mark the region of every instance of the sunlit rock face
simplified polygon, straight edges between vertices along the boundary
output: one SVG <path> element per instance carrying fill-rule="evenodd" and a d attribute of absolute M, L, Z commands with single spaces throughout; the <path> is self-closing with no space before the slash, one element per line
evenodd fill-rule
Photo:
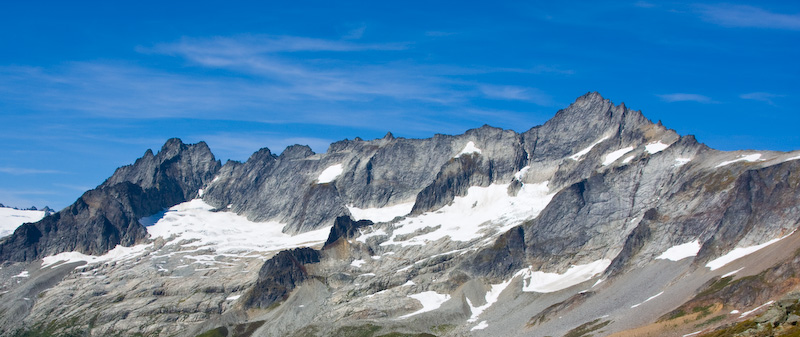
<path fill-rule="evenodd" d="M 264 147 L 244 162 L 219 163 L 204 143 L 190 144 L 170 139 L 156 155 L 150 150 L 133 164 L 120 168 L 108 180 L 64 210 L 8 231 L 1 241 L 0 327 L 4 335 L 52 327 L 59 334 L 193 336 L 212 330 L 227 336 L 298 336 L 383 335 L 391 333 L 455 336 L 557 336 L 589 330 L 604 335 L 650 326 L 696 304 L 713 303 L 704 310 L 747 312 L 790 291 L 792 263 L 800 241 L 794 234 L 800 218 L 800 170 L 797 153 L 761 151 L 719 152 L 646 119 L 641 113 L 588 92 L 547 122 L 521 133 L 485 126 L 457 135 L 439 135 L 426 139 L 386 138 L 335 142 L 325 153 L 314 153 L 308 146 L 290 146 L 278 156 Z M 735 279 L 763 272 L 784 283 L 749 296 Z M 696 315 L 670 326 L 674 331 L 651 329 L 657 335 L 691 334 L 704 321 Z M 703 326 L 727 322 L 721 319 Z"/>

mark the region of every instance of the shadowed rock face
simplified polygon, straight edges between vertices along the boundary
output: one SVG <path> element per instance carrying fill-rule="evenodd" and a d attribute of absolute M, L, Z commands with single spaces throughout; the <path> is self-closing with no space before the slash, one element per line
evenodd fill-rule
<path fill-rule="evenodd" d="M 167 208 L 196 197 L 199 189 L 212 179 L 220 167 L 220 162 L 216 160 L 205 143 L 190 145 L 184 144 L 178 139 L 169 139 L 156 156 L 149 150 L 132 165 L 121 167 L 106 181 L 95 189 L 86 192 L 72 205 L 35 223 L 24 224 L 17 229 L 14 234 L 0 241 L 0 260 L 17 261 L 28 261 L 66 251 L 77 251 L 88 254 L 101 254 L 119 245 L 130 246 L 140 242 L 147 237 L 146 229 L 137 221 L 141 218 L 157 213 Z"/>
<path fill-rule="evenodd" d="M 341 238 L 348 239 L 356 236 L 358 228 L 373 225 L 373 221 L 366 220 L 354 221 L 348 216 L 341 216 L 336 219 L 332 228 L 329 236 L 325 243 L 323 249 L 333 244 Z"/>
<path fill-rule="evenodd" d="M 308 279 L 309 275 L 304 265 L 308 264 L 320 262 L 320 252 L 308 247 L 282 251 L 264 263 L 259 271 L 258 280 L 251 290 L 246 296 L 244 303 L 245 307 L 254 307 L 267 308 L 274 303 L 284 300 L 294 288 L 302 282 Z"/>

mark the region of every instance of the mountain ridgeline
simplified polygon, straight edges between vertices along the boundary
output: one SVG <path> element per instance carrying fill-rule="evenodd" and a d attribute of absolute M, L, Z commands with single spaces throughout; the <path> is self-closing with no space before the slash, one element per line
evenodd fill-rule
<path fill-rule="evenodd" d="M 597 93 L 586 93 L 547 122 L 521 133 L 485 126 L 455 136 L 438 134 L 428 139 L 395 138 L 391 133 L 375 140 L 345 140 L 333 143 L 325 153 L 314 153 L 308 146 L 292 145 L 278 155 L 263 147 L 244 162 L 229 161 L 222 166 L 204 143 L 188 145 L 171 138 L 156 155 L 149 150 L 132 165 L 119 168 L 110 178 L 68 207 L 37 222 L 23 224 L 11 235 L 0 239 L 0 259 L 6 266 L 0 273 L 31 271 L 14 276 L 33 284 L 6 282 L 8 304 L 0 305 L 0 323 L 33 332 L 53 315 L 72 318 L 76 331 L 92 335 L 130 334 L 194 336 L 210 330 L 229 336 L 314 336 L 406 334 L 458 336 L 609 334 L 644 330 L 653 335 L 676 335 L 738 322 L 748 317 L 722 313 L 748 310 L 798 289 L 786 285 L 800 279 L 771 267 L 797 258 L 800 239 L 794 232 L 800 224 L 800 154 L 765 151 L 720 152 L 645 118 L 642 113 L 604 99 Z M 761 273 L 781 280 L 782 286 L 750 296 L 741 287 L 765 286 L 752 278 Z M 120 245 L 138 253 L 130 258 L 102 257 Z M 87 263 L 75 273 L 57 266 L 61 261 Z M 86 256 L 73 261 L 70 252 L 100 256 L 96 263 Z M 47 294 L 31 303 L 43 283 L 48 285 Z M 74 293 L 73 289 L 86 286 L 89 291 Z M 90 321 L 83 316 L 100 309 Z M 795 308 L 784 299 L 781 308 Z M 71 295 L 57 297 L 59 288 Z M 155 224 L 142 225 L 149 216 Z"/>

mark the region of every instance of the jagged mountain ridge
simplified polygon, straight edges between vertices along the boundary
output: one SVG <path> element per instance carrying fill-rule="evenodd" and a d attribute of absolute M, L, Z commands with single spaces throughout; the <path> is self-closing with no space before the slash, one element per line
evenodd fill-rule
<path fill-rule="evenodd" d="M 170 308 L 166 312 L 129 309 L 124 298 L 93 325 L 98 333 L 149 331 L 160 335 L 182 331 L 184 335 L 238 322 L 269 322 L 256 331 L 261 335 L 317 334 L 333 335 L 350 325 L 371 323 L 386 331 L 435 332 L 431 326 L 449 325 L 446 335 L 561 334 L 584 323 L 588 312 L 599 311 L 614 314 L 606 331 L 618 331 L 635 326 L 617 319 L 639 291 L 615 299 L 615 290 L 639 281 L 631 275 L 650 275 L 655 265 L 668 276 L 702 274 L 706 263 L 737 247 L 753 246 L 787 234 L 797 227 L 797 162 L 791 154 L 764 152 L 756 154 L 721 153 L 647 120 L 640 112 L 614 105 L 596 93 L 588 93 L 544 124 L 521 134 L 486 126 L 458 136 L 438 135 L 429 139 L 396 139 L 389 134 L 382 139 L 336 142 L 322 155 L 302 146 L 288 147 L 279 157 L 264 148 L 243 163 L 229 162 L 220 167 L 204 144 L 186 145 L 172 139 L 154 158 L 151 152 L 131 166 L 121 169 L 93 192 L 109 200 L 127 200 L 108 186 L 124 186 L 158 193 L 159 188 L 176 192 L 150 208 L 122 207 L 122 233 L 134 233 L 116 243 L 145 246 L 146 252 L 132 264 L 135 270 L 163 283 L 144 292 L 124 287 L 114 290 L 103 284 L 68 276 L 62 286 L 91 283 L 107 292 L 98 297 L 89 293 L 70 299 L 45 298 L 29 309 L 27 320 L 32 326 L 48 308 L 68 304 L 89 310 L 81 301 L 103 305 L 104 298 L 132 293 L 130 301 L 150 300 L 150 305 Z M 189 274 L 180 262 L 189 256 L 190 247 L 166 236 L 148 244 L 150 229 L 130 222 L 198 196 L 213 209 L 241 214 L 251 220 L 276 222 L 284 233 L 303 235 L 336 227 L 320 240 L 306 243 L 323 249 L 281 252 L 244 278 L 196 268 Z M 71 250 L 98 254 L 113 248 L 114 236 L 100 235 L 109 239 L 93 245 L 50 245 L 43 251 L 36 244 L 5 260 L 31 260 Z M 667 263 L 655 258 L 669 249 L 696 240 L 697 250 L 690 261 Z M 668 281 L 654 282 L 673 292 L 672 301 L 686 300 L 702 283 L 699 276 L 682 289 L 669 288 Z M 11 248 L 49 217 L 0 242 L 0 257 Z M 129 279 L 117 265 L 84 267 L 113 280 Z M 607 279 L 597 290 L 569 299 L 576 286 Z M 342 216 L 375 218 L 376 207 L 384 211 L 377 223 L 336 220 Z M 637 313 L 643 323 L 679 306 L 667 302 L 659 313 Z M 561 284 L 538 284 L 536 279 L 549 275 L 562 275 Z M 588 268 L 571 282 L 564 279 L 577 266 Z M 204 273 L 222 287 L 211 287 L 195 274 Z M 424 310 L 435 302 L 440 306 L 429 313 L 414 311 L 421 302 Z M 217 265 L 236 262 L 225 257 L 213 257 Z M 567 318 L 555 325 L 553 311 Z M 338 167 L 340 172 L 331 178 L 323 173 Z M 184 278 L 180 286 L 168 280 L 175 276 Z M 128 203 L 135 206 L 145 198 L 132 197 Z M 116 214 L 103 205 L 101 214 Z M 308 318 L 303 325 L 291 315 Z M 538 312 L 537 324 L 526 323 Z M 207 295 L 185 297 L 198 290 Z M 44 244 L 49 242 L 46 231 L 41 231 Z M 436 214 L 458 219 L 457 224 Z M 310 309 L 314 303 L 328 310 Z"/>

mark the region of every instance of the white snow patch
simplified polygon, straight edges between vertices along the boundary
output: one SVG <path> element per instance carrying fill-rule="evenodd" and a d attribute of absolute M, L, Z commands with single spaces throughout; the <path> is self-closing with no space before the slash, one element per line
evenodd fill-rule
<path fill-rule="evenodd" d="M 352 261 L 350 265 L 354 267 L 359 268 L 367 261 L 360 259 L 358 260 L 356 260 Z"/>
<path fill-rule="evenodd" d="M 418 294 L 408 295 L 408 297 L 418 300 L 422 304 L 423 308 L 415 312 L 405 315 L 399 317 L 399 319 L 403 319 L 426 312 L 432 311 L 437 309 L 445 302 L 450 299 L 450 294 L 439 294 L 434 291 L 427 291 Z"/>
<path fill-rule="evenodd" d="M 756 153 L 748 155 L 743 155 L 739 156 L 739 158 L 733 160 L 727 161 L 721 163 L 714 167 L 717 168 L 722 167 L 733 163 L 742 161 L 753 162 L 757 161 L 761 157 L 761 153 Z"/>
<path fill-rule="evenodd" d="M 374 273 L 367 273 L 358 275 L 360 277 L 362 276 L 367 277 L 373 277 L 377 275 Z"/>
<path fill-rule="evenodd" d="M 62 263 L 85 262 L 89 264 L 102 263 L 121 262 L 133 259 L 140 256 L 146 252 L 147 248 L 152 247 L 152 244 L 143 244 L 130 247 L 126 247 L 118 245 L 113 249 L 100 256 L 88 255 L 78 252 L 64 252 L 42 258 L 42 268 L 48 267 L 53 265 Z M 79 266 L 75 269 L 83 267 Z"/>
<path fill-rule="evenodd" d="M 462 155 L 474 153 L 481 154 L 481 150 L 475 146 L 474 142 L 470 141 L 469 141 L 461 152 L 460 152 L 453 158 L 458 158 Z"/>
<path fill-rule="evenodd" d="M 665 144 L 660 141 L 652 143 L 645 145 L 645 149 L 648 153 L 653 154 L 657 153 L 661 151 L 662 151 L 670 146 L 669 144 Z"/>
<path fill-rule="evenodd" d="M 668 249 L 655 259 L 665 259 L 673 261 L 677 261 L 681 260 L 685 258 L 692 257 L 696 256 L 699 251 L 701 247 L 699 240 L 695 240 L 690 242 L 675 246 Z"/>
<path fill-rule="evenodd" d="M 410 213 L 414 205 L 414 201 L 406 203 L 403 203 L 391 206 L 376 208 L 369 208 L 363 209 L 352 206 L 346 206 L 355 220 L 369 220 L 376 223 L 390 221 L 399 216 L 404 216 Z"/>
<path fill-rule="evenodd" d="M 564 274 L 541 272 L 543 271 L 532 271 L 530 268 L 522 269 L 514 275 L 523 275 L 523 286 L 522 290 L 526 292 L 532 292 L 547 293 L 559 291 L 589 280 L 596 275 L 602 273 L 611 264 L 611 260 L 607 259 L 602 259 L 583 265 L 572 265 Z"/>
<path fill-rule="evenodd" d="M 235 296 L 230 296 L 225 299 L 228 301 L 234 301 L 241 297 L 241 295 L 233 295 Z"/>
<path fill-rule="evenodd" d="M 407 282 L 400 286 L 411 286 L 415 285 L 415 284 L 412 280 L 408 280 Z"/>
<path fill-rule="evenodd" d="M 710 268 L 712 271 L 720 268 L 727 264 L 747 255 L 748 255 L 779 241 L 784 238 L 790 235 L 795 232 L 793 232 L 785 236 L 771 240 L 767 242 L 757 245 L 753 246 L 736 248 L 724 255 L 707 263 L 706 267 Z"/>
<path fill-rule="evenodd" d="M 20 274 L 12 276 L 12 278 L 26 278 L 30 276 L 28 271 L 22 271 Z"/>
<path fill-rule="evenodd" d="M 663 291 L 659 293 L 650 297 L 642 302 L 631 306 L 631 308 L 635 308 L 645 303 L 658 297 L 663 294 Z"/>
<path fill-rule="evenodd" d="M 741 312 L 738 310 L 733 310 L 729 313 L 732 314 L 738 314 Z"/>
<path fill-rule="evenodd" d="M 486 328 L 489 326 L 486 320 L 480 322 L 469 331 L 481 330 Z"/>
<path fill-rule="evenodd" d="M 788 158 L 783 161 L 784 162 L 800 159 L 800 156 L 796 156 Z"/>
<path fill-rule="evenodd" d="M 0 238 L 13 234 L 14 230 L 24 223 L 36 222 L 42 219 L 45 215 L 44 211 L 20 210 L 4 207 L 0 207 Z"/>
<path fill-rule="evenodd" d="M 549 193 L 547 181 L 537 184 L 524 184 L 515 198 L 508 195 L 508 184 L 493 184 L 487 187 L 470 187 L 466 196 L 456 197 L 452 203 L 436 211 L 430 212 L 414 217 L 409 217 L 397 223 L 390 239 L 380 244 L 384 246 L 398 244 L 405 246 L 422 245 L 429 241 L 434 241 L 447 237 L 456 241 L 469 241 L 480 237 L 488 230 L 503 232 L 520 224 L 524 221 L 536 217 L 546 206 L 556 193 Z M 398 236 L 406 236 L 419 230 L 440 226 L 436 230 L 401 241 L 396 241 Z"/>
<path fill-rule="evenodd" d="M 276 251 L 324 243 L 329 234 L 330 226 L 321 229 L 292 236 L 281 232 L 285 225 L 276 221 L 266 222 L 253 222 L 244 217 L 231 212 L 213 212 L 212 207 L 199 198 L 175 206 L 166 211 L 159 219 L 143 219 L 139 221 L 145 223 L 149 222 L 154 224 L 145 228 L 153 238 L 161 237 L 177 243 L 188 242 L 183 246 L 203 248 L 212 248 L 218 253 L 240 253 Z"/>
<path fill-rule="evenodd" d="M 635 148 L 631 146 L 629 147 L 623 148 L 612 152 L 606 155 L 605 159 L 602 164 L 603 166 L 607 166 L 611 164 L 626 154 L 634 149 Z"/>
<path fill-rule="evenodd" d="M 343 164 L 337 164 L 328 167 L 320 173 L 317 179 L 317 184 L 329 183 L 338 177 L 343 171 Z"/>
<path fill-rule="evenodd" d="M 600 280 L 599 278 L 591 288 L 593 288 L 597 286 L 602 283 L 602 282 L 606 280 L 602 278 Z"/>
<path fill-rule="evenodd" d="M 630 156 L 626 158 L 622 161 L 623 164 L 627 164 L 632 161 L 635 157 L 636 156 Z"/>
<path fill-rule="evenodd" d="M 686 158 L 678 157 L 680 158 L 676 158 L 675 161 L 674 167 L 680 167 L 686 164 L 692 160 L 692 158 Z"/>
<path fill-rule="evenodd" d="M 199 189 L 198 192 L 198 197 L 202 197 L 204 194 L 204 189 Z"/>
<path fill-rule="evenodd" d="M 749 311 L 742 313 L 739 318 L 741 318 L 740 319 L 745 317 L 760 309 L 773 303 L 775 301 L 770 301 Z"/>
<path fill-rule="evenodd" d="M 723 278 L 731 276 L 735 274 L 744 269 L 744 267 L 738 269 L 725 274 L 720 277 Z"/>
<path fill-rule="evenodd" d="M 485 294 L 485 299 L 486 303 L 475 308 L 467 297 L 467 301 L 472 313 L 471 316 L 466 322 L 475 322 L 482 313 L 492 305 L 497 302 L 500 294 L 506 289 L 513 279 L 513 278 L 499 284 L 491 285 L 491 289 Z"/>
<path fill-rule="evenodd" d="M 514 174 L 515 179 L 519 181 L 522 181 L 522 179 L 529 170 L 530 168 L 530 166 L 525 166 L 518 172 Z"/>
<path fill-rule="evenodd" d="M 594 147 L 605 140 L 609 138 L 609 136 L 606 136 L 602 138 L 593 143 L 587 147 L 569 157 L 571 159 L 577 161 L 581 160 L 582 157 L 590 152 L 593 147 Z"/>
<path fill-rule="evenodd" d="M 699 330 L 701 331 L 698 331 L 691 333 L 683 335 L 682 337 L 689 337 L 697 335 L 703 332 L 703 330 Z"/>

